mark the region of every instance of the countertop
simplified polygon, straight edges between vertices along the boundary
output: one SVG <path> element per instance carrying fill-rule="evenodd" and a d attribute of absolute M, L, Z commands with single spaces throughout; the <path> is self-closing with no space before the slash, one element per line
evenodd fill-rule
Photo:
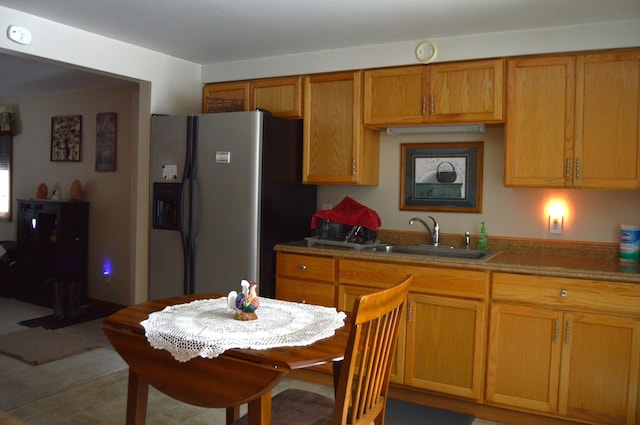
<path fill-rule="evenodd" d="M 614 282 L 636 283 L 640 284 L 640 263 L 625 263 L 616 258 L 599 258 L 591 256 L 569 255 L 548 255 L 536 253 L 521 253 L 504 250 L 486 261 L 481 261 L 420 256 L 394 253 L 383 253 L 317 244 L 309 247 L 306 240 L 275 245 L 274 249 L 279 252 L 299 254 L 331 256 L 354 259 L 395 262 L 419 265 L 426 265 L 503 272 L 508 272 L 609 281 Z"/>

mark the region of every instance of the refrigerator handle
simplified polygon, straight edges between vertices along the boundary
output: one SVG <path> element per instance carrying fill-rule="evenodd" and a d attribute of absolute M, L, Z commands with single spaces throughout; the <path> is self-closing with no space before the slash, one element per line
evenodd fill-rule
<path fill-rule="evenodd" d="M 192 162 L 193 117 L 187 116 L 186 151 L 185 165 L 181 183 L 180 193 L 179 212 L 180 216 L 179 223 L 179 230 L 182 244 L 183 262 L 183 290 L 184 294 L 192 294 L 191 276 L 193 268 L 192 264 L 191 235 L 191 223 L 190 225 L 191 207 L 187 207 L 186 203 L 190 203 L 191 195 L 191 187 L 190 185 L 193 165 Z M 185 209 L 187 215 L 185 218 Z"/>
<path fill-rule="evenodd" d="M 189 272 L 188 289 L 186 280 L 185 283 L 186 294 L 191 294 L 195 293 L 195 251 L 196 253 L 193 219 L 195 205 L 194 196 L 194 187 L 197 174 L 198 137 L 199 119 L 197 115 L 191 117 L 191 123 L 189 126 L 190 136 L 189 134 L 190 147 L 189 151 L 190 155 L 190 170 L 188 183 L 189 189 L 188 227 L 187 240 L 189 253 L 188 258 Z"/>

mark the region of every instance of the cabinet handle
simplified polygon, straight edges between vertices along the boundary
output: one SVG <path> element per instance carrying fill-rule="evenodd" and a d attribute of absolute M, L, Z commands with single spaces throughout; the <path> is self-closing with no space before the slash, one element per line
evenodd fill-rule
<path fill-rule="evenodd" d="M 577 158 L 576 161 L 576 178 L 578 181 L 581 177 L 581 167 L 580 158 Z"/>
<path fill-rule="evenodd" d="M 554 343 L 557 343 L 558 341 L 559 329 L 559 325 L 558 320 L 555 320 L 554 338 Z"/>
<path fill-rule="evenodd" d="M 411 301 L 410 300 L 409 305 L 407 319 L 408 322 L 411 323 L 412 319 L 413 306 L 413 302 Z"/>
<path fill-rule="evenodd" d="M 571 175 L 571 159 L 569 158 L 566 159 L 566 164 L 565 179 L 568 180 L 570 179 Z"/>
<path fill-rule="evenodd" d="M 356 176 L 356 161 L 354 158 L 352 161 L 352 175 Z"/>
<path fill-rule="evenodd" d="M 431 115 L 435 115 L 435 106 L 434 95 L 430 96 L 430 111 Z"/>
<path fill-rule="evenodd" d="M 426 96 L 422 96 L 422 114 L 423 116 L 426 115 Z"/>
<path fill-rule="evenodd" d="M 565 330 L 565 344 L 569 344 L 570 336 L 570 321 L 568 320 L 566 321 Z"/>
<path fill-rule="evenodd" d="M 299 266 L 299 269 L 302 270 L 306 270 L 307 266 L 303 264 Z"/>
<path fill-rule="evenodd" d="M 568 295 L 568 291 L 564 289 L 560 291 L 562 292 L 560 293 L 561 297 L 567 297 Z"/>

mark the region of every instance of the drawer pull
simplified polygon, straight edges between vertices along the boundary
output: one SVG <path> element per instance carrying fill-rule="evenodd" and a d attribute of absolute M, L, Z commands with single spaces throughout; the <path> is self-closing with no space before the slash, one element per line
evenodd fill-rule
<path fill-rule="evenodd" d="M 564 288 L 561 292 L 561 296 L 564 297 L 566 297 L 568 294 L 567 290 L 564 290 Z"/>
<path fill-rule="evenodd" d="M 299 266 L 299 269 L 302 270 L 306 270 L 307 266 L 303 264 Z"/>

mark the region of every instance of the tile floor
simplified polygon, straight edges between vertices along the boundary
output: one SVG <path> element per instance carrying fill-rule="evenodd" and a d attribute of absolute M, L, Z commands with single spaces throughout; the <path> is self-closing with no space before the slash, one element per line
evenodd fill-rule
<path fill-rule="evenodd" d="M 0 409 L 33 425 L 120 425 L 124 423 L 126 408 L 127 373 L 125 364 L 104 338 L 106 346 L 38 366 L 31 366 L 18 360 L 0 354 Z M 224 423 L 224 409 L 208 409 L 187 405 L 172 399 L 150 388 L 147 423 L 153 425 L 207 425 Z M 17 322 L 24 320 L 50 314 L 50 309 L 0 297 L 0 335 L 25 329 Z M 333 389 L 296 380 L 285 380 L 274 392 L 281 391 L 288 387 L 304 388 L 330 395 Z M 75 325 L 73 330 L 103 339 L 100 319 L 80 325 Z M 476 419 L 472 425 L 502 425 L 495 422 Z"/>

